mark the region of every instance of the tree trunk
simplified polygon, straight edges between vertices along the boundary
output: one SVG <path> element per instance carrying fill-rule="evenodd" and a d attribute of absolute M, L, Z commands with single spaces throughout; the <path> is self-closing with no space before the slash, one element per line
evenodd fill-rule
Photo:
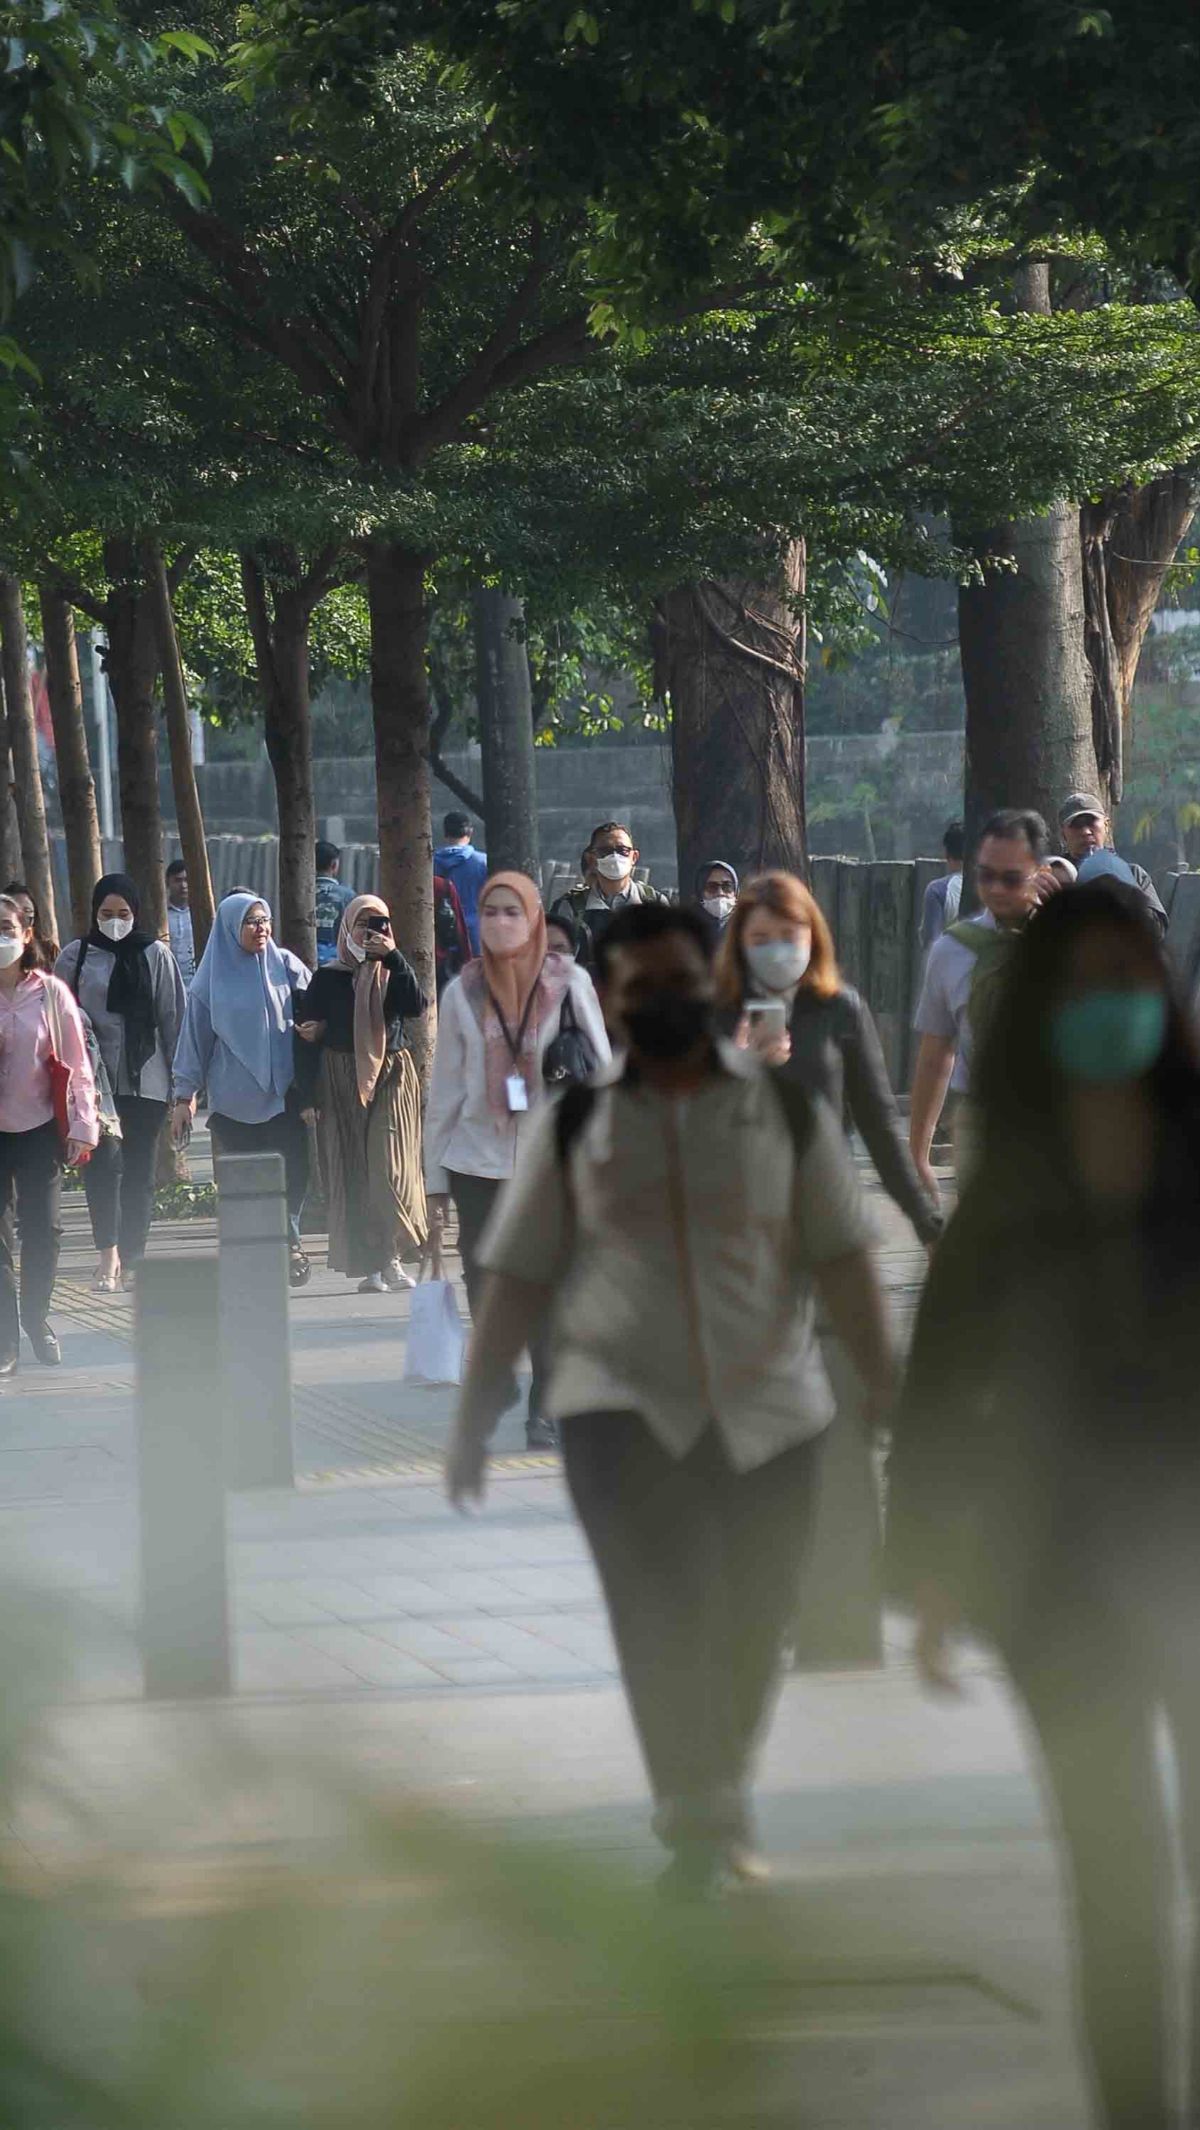
<path fill-rule="evenodd" d="M 276 585 L 270 595 L 263 572 L 251 554 L 241 556 L 243 589 L 264 712 L 264 733 L 275 784 L 279 838 L 279 932 L 283 943 L 314 969 L 317 961 L 315 918 L 315 849 L 316 829 L 309 674 L 310 601 L 298 586 Z"/>
<path fill-rule="evenodd" d="M 144 562 L 162 680 L 177 823 L 187 875 L 195 954 L 198 964 L 212 929 L 214 910 L 213 893 L 203 816 L 195 777 L 189 707 L 175 627 L 169 583 L 161 549 L 155 541 L 145 543 Z"/>
<path fill-rule="evenodd" d="M 42 585 L 39 594 L 48 694 L 55 741 L 58 790 L 66 847 L 73 933 L 84 938 L 90 926 L 92 895 L 103 868 L 95 789 L 88 751 L 73 613 L 69 601 L 51 586 Z"/>
<path fill-rule="evenodd" d="M 802 611 L 806 560 L 804 542 L 792 542 L 775 583 L 733 585 L 708 582 L 676 590 L 664 601 L 657 630 L 656 659 L 670 704 L 674 794 L 681 892 L 688 896 L 701 866 L 716 858 L 732 864 L 744 878 L 767 867 L 807 874 L 804 765 L 805 629 Z"/>
<path fill-rule="evenodd" d="M 491 868 L 520 871 L 540 880 L 538 821 L 531 682 L 524 633 L 523 601 L 496 588 L 476 587 L 471 596 L 487 851 Z"/>
<path fill-rule="evenodd" d="M 113 698 L 118 738 L 118 782 L 126 870 L 140 888 L 142 928 L 156 937 L 168 937 L 164 868 L 164 848 L 158 786 L 157 731 L 154 695 L 159 663 L 152 607 L 132 541 L 120 537 L 105 543 L 105 565 L 111 587 L 107 605 L 108 648 L 104 662 Z"/>
<path fill-rule="evenodd" d="M 974 539 L 975 552 L 1007 559 L 1011 566 L 986 571 L 983 583 L 961 587 L 959 602 L 960 649 L 966 706 L 966 784 L 964 809 L 969 849 L 973 849 L 986 816 L 1001 807 L 1032 807 L 1054 828 L 1062 799 L 1072 790 L 1095 791 L 1107 801 L 1107 778 L 1101 778 L 1092 731 L 1091 678 L 1084 648 L 1084 597 L 1077 508 L 1061 500 L 1044 517 L 994 527 Z M 1049 269 L 1045 262 L 1028 262 L 1014 275 L 1013 296 L 1017 309 L 1046 316 L 1052 312 Z"/>
<path fill-rule="evenodd" d="M 370 542 L 366 549 L 366 580 L 371 632 L 371 683 L 375 744 L 381 893 L 390 910 L 397 943 L 412 964 L 431 1002 L 435 997 L 433 934 L 431 787 L 428 754 L 430 720 L 426 656 L 428 613 L 425 591 L 426 557 L 394 543 Z M 433 1004 L 425 1021 L 413 1030 L 414 1056 L 423 1076 L 427 1071 L 434 1026 Z"/>
<path fill-rule="evenodd" d="M 1083 505 L 1079 515 L 1086 611 L 1085 645 L 1092 677 L 1093 732 L 1100 772 L 1108 778 L 1112 801 L 1118 802 L 1123 793 L 1126 737 L 1132 693 L 1142 646 L 1167 572 L 1200 502 L 1200 482 L 1192 472 L 1178 469 L 1139 488 L 1130 488 Z"/>
<path fill-rule="evenodd" d="M 2 661 L 0 661 L 0 886 L 20 875 L 22 863 L 19 820 L 17 812 L 6 702 L 2 680 Z"/>
<path fill-rule="evenodd" d="M 0 652 L 2 656 L 9 740 L 12 754 L 15 800 L 20 832 L 21 868 L 25 883 L 37 904 L 45 937 L 58 938 L 53 879 L 28 665 L 27 636 L 20 582 L 13 576 L 0 574 Z"/>
<path fill-rule="evenodd" d="M 1105 800 L 1093 740 L 1090 672 L 1084 650 L 1084 605 L 1077 508 L 1066 501 L 1055 504 L 1044 518 L 996 527 L 978 538 L 978 553 L 1008 558 L 1012 567 L 988 569 L 982 583 L 963 586 L 959 599 L 960 648 L 966 704 L 966 821 L 969 846 L 973 849 L 986 816 L 1001 807 L 1033 807 L 1053 826 L 1061 800 L 1072 790 L 1095 791 Z"/>

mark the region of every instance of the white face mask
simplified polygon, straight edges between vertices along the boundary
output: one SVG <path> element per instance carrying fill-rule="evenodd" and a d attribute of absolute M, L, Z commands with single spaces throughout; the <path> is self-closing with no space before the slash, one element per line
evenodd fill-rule
<path fill-rule="evenodd" d="M 736 906 L 736 897 L 730 894 L 703 897 L 703 906 L 706 911 L 721 923 L 727 921 Z"/>
<path fill-rule="evenodd" d="M 361 964 L 365 959 L 365 947 L 357 942 L 352 936 L 348 936 L 346 942 L 347 950 L 353 960 Z"/>
<path fill-rule="evenodd" d="M 785 991 L 797 985 L 807 971 L 811 956 L 811 939 L 800 942 L 774 940 L 744 947 L 746 963 L 752 975 L 767 991 L 778 992 Z"/>
<path fill-rule="evenodd" d="M 615 882 L 623 880 L 632 870 L 632 855 L 627 856 L 613 851 L 601 857 L 596 862 L 596 871 L 606 879 Z"/>
<path fill-rule="evenodd" d="M 13 938 L 5 935 L 0 937 L 0 968 L 12 967 L 19 960 L 24 950 L 24 941 L 19 938 Z"/>
<path fill-rule="evenodd" d="M 134 929 L 134 922 L 132 918 L 107 918 L 99 920 L 99 928 L 106 938 L 116 943 L 128 937 Z"/>

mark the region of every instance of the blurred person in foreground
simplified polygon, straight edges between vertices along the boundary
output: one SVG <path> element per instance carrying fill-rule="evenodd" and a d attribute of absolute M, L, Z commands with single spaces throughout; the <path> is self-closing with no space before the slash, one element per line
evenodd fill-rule
<path fill-rule="evenodd" d="M 1200 1713 L 1195 1656 L 1200 1610 L 1200 1433 L 1194 1412 L 1200 1361 L 1200 1069 L 1143 894 L 1108 880 L 1064 890 L 1035 915 L 1014 952 L 974 1079 L 981 1131 L 978 1167 L 936 1256 L 920 1311 L 890 1462 L 889 1580 L 917 1613 L 917 1663 L 928 1684 L 954 1689 L 947 1637 L 959 1623 L 991 1638 L 1002 1653 L 1035 1726 L 1074 1878 L 1083 2019 L 1106 2130 L 1165 2130 L 1171 2115 L 1167 2014 L 1176 2004 L 1170 1886 L 1163 1873 L 1169 1823 L 1155 1729 L 1166 1718 L 1179 1777 L 1181 1850 L 1194 1889 L 1200 1860 Z"/>
<path fill-rule="evenodd" d="M 748 1788 L 755 1750 L 773 1698 L 831 1399 L 813 1336 L 817 1294 L 865 1379 L 876 1414 L 890 1389 L 890 1354 L 859 1188 L 838 1120 L 801 1088 L 778 1082 L 750 1056 L 717 1038 L 708 930 L 695 910 L 643 904 L 616 914 L 598 944 L 598 973 L 619 1065 L 542 1108 L 477 1255 L 490 1276 L 482 1294 L 447 1475 L 456 1506 L 483 1495 L 487 1447 L 516 1357 L 551 1313 L 546 1408 L 560 1426 L 567 1483 L 602 1579 L 624 1679 L 656 1798 L 656 1830 L 674 1855 L 663 1882 L 665 1894 L 700 1899 L 731 1873 L 754 1872 Z"/>

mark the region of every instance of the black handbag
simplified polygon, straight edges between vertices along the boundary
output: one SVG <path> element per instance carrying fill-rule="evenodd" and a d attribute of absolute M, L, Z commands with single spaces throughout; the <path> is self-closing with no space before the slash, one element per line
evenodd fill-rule
<path fill-rule="evenodd" d="M 558 1032 L 547 1046 L 543 1058 L 542 1075 L 545 1086 L 559 1088 L 588 1081 L 598 1069 L 599 1060 L 591 1041 L 576 1019 L 572 997 L 568 990 L 563 999 Z"/>

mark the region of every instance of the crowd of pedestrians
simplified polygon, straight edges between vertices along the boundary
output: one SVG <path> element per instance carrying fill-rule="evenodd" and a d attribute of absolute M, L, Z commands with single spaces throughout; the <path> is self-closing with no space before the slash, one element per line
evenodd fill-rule
<path fill-rule="evenodd" d="M 968 875 L 961 824 L 946 828 L 946 872 L 925 895 L 914 1081 L 906 1133 L 869 1007 L 843 978 L 823 911 L 798 877 L 709 861 L 684 903 L 648 887 L 630 828 L 610 819 L 593 831 L 574 886 L 547 911 L 530 877 L 489 868 L 464 815 L 447 816 L 434 895 L 453 899 L 425 1115 L 411 1037 L 430 1005 L 381 899 L 343 884 L 336 847 L 318 846 L 316 972 L 275 940 L 269 905 L 250 890 L 225 895 L 197 964 L 183 867 L 168 876 L 169 945 L 141 930 L 138 884 L 118 873 L 97 882 L 88 932 L 57 950 L 19 882 L 0 897 L 0 1377 L 17 1368 L 21 1329 L 42 1364 L 62 1358 L 50 1323 L 63 1167 L 82 1163 L 101 1292 L 134 1283 L 146 1248 L 163 1125 L 182 1148 L 202 1097 L 217 1154 L 271 1150 L 285 1160 L 293 1285 L 310 1277 L 299 1224 L 316 1151 L 333 1269 L 378 1294 L 410 1287 L 453 1212 L 474 1334 L 446 1474 L 457 1506 L 483 1496 L 489 1442 L 529 1354 L 528 1446 L 556 1450 L 599 1574 L 669 1860 L 663 1891 L 688 1900 L 760 1874 L 749 1787 L 786 1649 L 801 1663 L 878 1662 L 882 1590 L 912 1610 L 921 1676 L 953 1691 L 955 1634 L 984 1633 L 1001 1652 L 1035 1727 L 1073 1870 L 1086 2033 L 1108 2130 L 1166 2130 L 1177 1966 L 1161 1860 L 1171 1823 L 1155 1726 L 1172 1737 L 1183 1862 L 1200 1885 L 1200 1738 L 1190 1684 L 1200 1453 L 1188 1402 L 1200 1357 L 1200 1060 L 1163 951 L 1166 914 L 1148 876 L 1116 855 L 1099 801 L 1077 792 L 1059 810 L 1060 853 L 1036 812 L 1005 809 L 984 822 Z M 906 1366 L 893 1351 L 849 1131 L 932 1261 Z M 959 1200 L 947 1224 L 932 1150 L 949 1107 Z M 889 1440 L 887 1536 L 881 1536 L 877 1445 Z"/>

